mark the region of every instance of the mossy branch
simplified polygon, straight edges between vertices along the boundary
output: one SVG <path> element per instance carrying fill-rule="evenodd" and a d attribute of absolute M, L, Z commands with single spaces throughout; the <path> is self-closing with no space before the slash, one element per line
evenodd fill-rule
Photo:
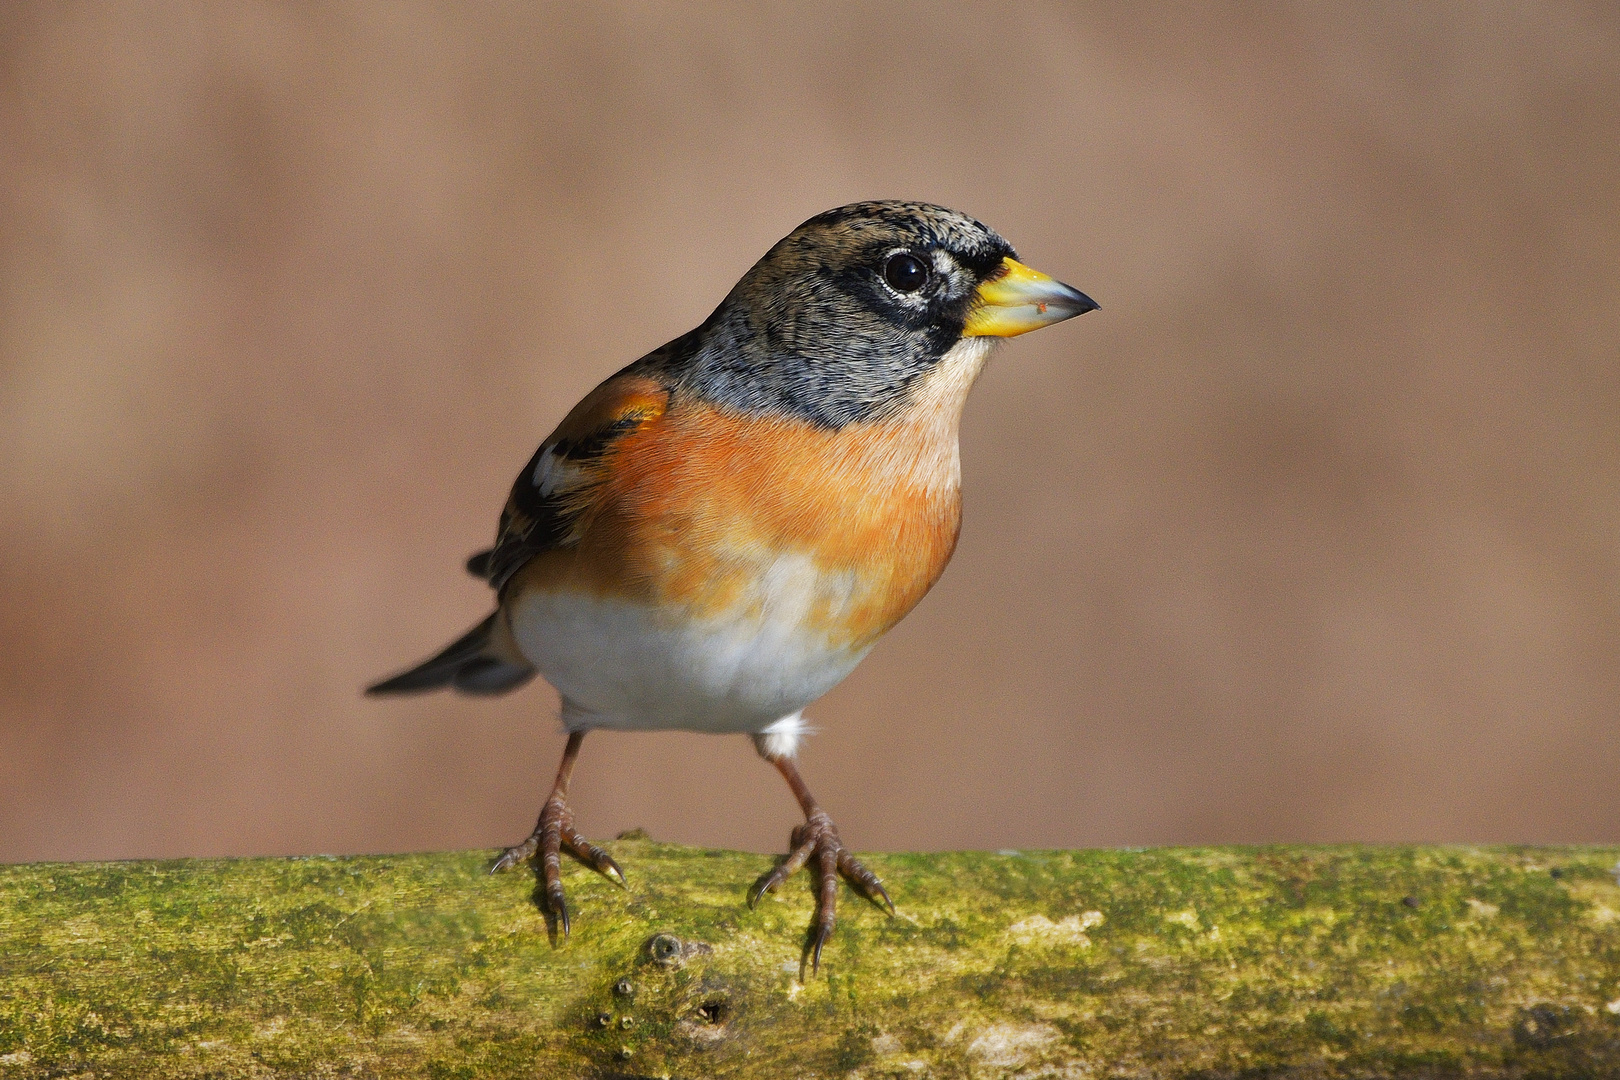
<path fill-rule="evenodd" d="M 750 912 L 743 893 L 769 859 L 623 839 L 612 848 L 631 880 L 624 892 L 577 866 L 565 872 L 576 914 L 572 939 L 553 949 L 528 874 L 488 875 L 488 853 L 0 867 L 0 1076 L 239 1077 L 335 1075 L 450 1077 L 835 1077 L 1620 1076 L 1620 890 L 1610 872 L 1620 850 L 1337 847 L 869 856 L 900 908 L 892 919 L 845 890 L 839 925 L 818 977 L 801 980 L 800 955 L 812 909 L 804 878 Z"/>

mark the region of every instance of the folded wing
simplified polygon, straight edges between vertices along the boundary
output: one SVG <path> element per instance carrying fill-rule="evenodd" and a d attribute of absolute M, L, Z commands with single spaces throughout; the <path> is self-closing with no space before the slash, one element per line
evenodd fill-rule
<path fill-rule="evenodd" d="M 466 569 L 499 591 L 521 567 L 538 554 L 578 543 L 579 530 L 605 475 L 617 443 L 630 433 L 662 416 L 668 405 L 669 392 L 662 384 L 644 375 L 620 374 L 603 383 L 575 407 L 548 439 L 543 442 L 515 482 L 501 517 L 495 547 L 470 557 Z"/>

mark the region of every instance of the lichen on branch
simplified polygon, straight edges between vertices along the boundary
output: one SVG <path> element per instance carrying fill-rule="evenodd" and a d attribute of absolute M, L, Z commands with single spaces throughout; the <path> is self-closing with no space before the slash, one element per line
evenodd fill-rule
<path fill-rule="evenodd" d="M 829 1077 L 1620 1076 L 1620 898 L 1614 849 L 1342 847 L 870 855 L 899 909 L 893 918 L 847 891 L 820 976 L 806 979 L 801 954 L 813 906 L 802 876 L 750 912 L 744 892 L 770 862 L 761 856 L 636 841 L 610 845 L 631 883 L 624 892 L 581 867 L 567 871 L 574 934 L 558 948 L 550 944 L 531 875 L 488 875 L 491 853 L 0 866 L 0 1078 L 72 1075 L 135 1077 L 390 1076 L 453 1077 Z"/>

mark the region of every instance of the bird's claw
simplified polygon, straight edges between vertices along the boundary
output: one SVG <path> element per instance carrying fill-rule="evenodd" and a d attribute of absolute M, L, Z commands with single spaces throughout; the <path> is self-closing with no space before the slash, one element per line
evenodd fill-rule
<path fill-rule="evenodd" d="M 493 865 L 490 872 L 495 873 L 503 872 L 515 866 L 532 858 L 538 846 L 537 836 L 531 836 L 520 844 L 506 849 Z"/>
<path fill-rule="evenodd" d="M 571 820 L 564 824 L 561 837 L 562 844 L 577 858 L 622 888 L 627 888 L 626 880 L 621 869 L 612 857 L 603 849 L 589 842 L 584 836 L 573 829 Z"/>
<path fill-rule="evenodd" d="M 534 831 L 525 841 L 506 850 L 493 865 L 492 872 L 499 872 L 538 857 L 542 886 L 540 893 L 544 912 L 553 919 L 560 937 L 566 939 L 570 931 L 570 918 L 561 881 L 561 851 L 565 849 L 572 855 L 622 888 L 627 887 L 623 871 L 606 851 L 590 842 L 573 827 L 572 812 L 561 798 L 553 796 L 544 806 Z"/>
<path fill-rule="evenodd" d="M 806 822 L 796 827 L 790 837 L 791 850 L 786 859 L 758 879 L 749 890 L 748 903 L 752 909 L 766 893 L 771 892 L 809 862 L 816 880 L 817 912 L 806 948 L 813 975 L 818 969 L 822 949 L 830 939 L 836 924 L 837 883 L 841 875 L 858 893 L 894 914 L 895 908 L 880 880 L 845 848 L 830 817 L 823 811 L 815 810 Z"/>

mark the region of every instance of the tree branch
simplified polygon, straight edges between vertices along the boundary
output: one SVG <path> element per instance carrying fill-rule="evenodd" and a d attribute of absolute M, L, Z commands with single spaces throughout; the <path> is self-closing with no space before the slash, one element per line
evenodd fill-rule
<path fill-rule="evenodd" d="M 820 977 L 801 982 L 801 952 L 813 908 L 803 876 L 750 912 L 744 890 L 771 863 L 763 857 L 624 839 L 610 846 L 631 881 L 625 892 L 578 866 L 564 872 L 575 914 L 573 938 L 553 949 L 528 874 L 488 875 L 488 853 L 0 866 L 0 1076 L 220 1077 L 337 1075 L 451 1077 L 1154 1077 L 1620 1077 L 1620 897 L 1613 849 L 1303 847 L 861 856 L 884 879 L 900 910 L 892 919 L 846 889 Z"/>

